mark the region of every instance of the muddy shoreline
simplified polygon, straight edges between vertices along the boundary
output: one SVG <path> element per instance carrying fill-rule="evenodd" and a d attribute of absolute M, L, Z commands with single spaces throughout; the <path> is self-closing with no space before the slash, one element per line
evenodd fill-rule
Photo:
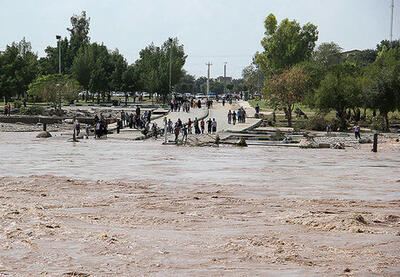
<path fill-rule="evenodd" d="M 81 273 L 90 276 L 118 275 L 122 276 L 143 275 L 173 276 L 180 275 L 229 275 L 322 275 L 327 276 L 348 275 L 375 275 L 396 276 L 400 269 L 400 200 L 380 201 L 299 198 L 289 199 L 266 196 L 250 197 L 242 193 L 240 186 L 224 185 L 204 185 L 200 187 L 174 188 L 152 184 L 82 180 L 44 175 L 46 176 L 4 177 L 0 179 L 1 216 L 0 223 L 0 275 L 9 276 L 74 276 L 68 273 Z"/>

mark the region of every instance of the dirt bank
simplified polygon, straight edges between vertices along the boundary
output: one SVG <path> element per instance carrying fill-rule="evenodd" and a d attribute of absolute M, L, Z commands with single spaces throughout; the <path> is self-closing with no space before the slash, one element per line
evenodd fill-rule
<path fill-rule="evenodd" d="M 143 275 L 172 276 L 270 275 L 373 275 L 398 276 L 400 269 L 400 200 L 382 201 L 345 200 L 322 198 L 277 198 L 273 193 L 260 195 L 247 193 L 242 185 L 216 184 L 172 187 L 153 183 L 128 183 L 113 181 L 84 181 L 51 176 L 10 177 L 0 177 L 0 276 L 132 276 Z"/>

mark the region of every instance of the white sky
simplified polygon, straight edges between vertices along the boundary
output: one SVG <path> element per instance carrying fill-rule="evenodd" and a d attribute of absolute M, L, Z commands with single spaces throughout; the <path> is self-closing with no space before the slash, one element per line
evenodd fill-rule
<path fill-rule="evenodd" d="M 45 47 L 49 45 L 56 46 L 55 35 L 69 36 L 66 28 L 70 26 L 70 17 L 85 10 L 90 18 L 90 36 L 92 42 L 103 42 L 110 49 L 118 48 L 130 64 L 138 58 L 138 52 L 152 42 L 159 45 L 170 36 L 176 36 L 185 47 L 185 51 L 188 56 L 185 68 L 189 73 L 198 76 L 205 76 L 207 72 L 206 62 L 212 61 L 211 73 L 212 77 L 223 75 L 223 63 L 227 62 L 227 76 L 240 77 L 243 68 L 250 63 L 254 52 L 263 50 L 260 44 L 264 31 L 263 21 L 270 12 L 274 13 L 280 22 L 283 18 L 295 19 L 302 24 L 310 22 L 318 26 L 319 32 L 319 43 L 334 41 L 346 50 L 373 48 L 383 39 L 389 39 L 390 25 L 390 10 L 391 0 L 218 0 L 16 0 L 12 1 L 0 0 L 0 50 L 4 50 L 7 44 L 20 40 L 24 37 L 31 42 L 34 51 L 43 57 Z M 398 39 L 400 35 L 400 0 L 396 0 L 394 32 L 394 38 Z"/>

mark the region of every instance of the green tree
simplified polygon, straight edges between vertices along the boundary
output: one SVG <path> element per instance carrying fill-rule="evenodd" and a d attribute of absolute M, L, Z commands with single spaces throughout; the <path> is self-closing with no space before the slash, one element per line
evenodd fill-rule
<path fill-rule="evenodd" d="M 78 53 L 74 60 L 71 70 L 72 72 L 72 76 L 79 82 L 86 92 L 86 100 L 88 100 L 88 95 L 91 73 L 91 66 L 93 63 L 91 56 L 89 51 L 87 51 L 87 48 L 81 48 Z"/>
<path fill-rule="evenodd" d="M 132 93 L 136 91 L 142 90 L 142 85 L 140 81 L 140 76 L 139 67 L 135 64 L 130 64 L 122 75 L 123 89 L 125 91 L 131 92 Z"/>
<path fill-rule="evenodd" d="M 72 63 L 80 48 L 88 46 L 90 42 L 90 37 L 88 36 L 89 32 L 90 19 L 86 15 L 86 11 L 82 11 L 80 15 L 73 15 L 70 20 L 71 24 L 71 28 L 66 28 L 70 32 L 69 49 L 69 55 L 73 58 L 69 60 L 70 64 L 68 64 L 69 67 L 72 66 Z"/>
<path fill-rule="evenodd" d="M 116 50 L 110 53 L 110 62 L 112 67 L 112 71 L 110 77 L 110 82 L 109 86 L 111 90 L 115 91 L 119 91 L 123 90 L 124 86 L 123 79 L 123 74 L 127 69 L 127 63 L 124 57 L 119 53 L 118 49 L 116 49 Z"/>
<path fill-rule="evenodd" d="M 341 63 L 343 59 L 342 54 L 342 48 L 334 42 L 329 42 L 331 43 L 323 43 L 314 51 L 313 56 L 314 61 L 323 65 L 327 67 L 332 65 L 336 65 Z"/>
<path fill-rule="evenodd" d="M 379 54 L 376 60 L 366 71 L 366 76 L 367 84 L 365 88 L 366 97 L 368 100 L 371 108 L 379 110 L 380 114 L 385 120 L 385 130 L 389 132 L 390 125 L 388 113 L 400 108 L 400 48 L 394 48 L 387 50 L 383 49 Z"/>
<path fill-rule="evenodd" d="M 206 86 L 207 78 L 205 77 L 200 77 L 195 80 L 195 88 L 194 86 L 195 93 L 201 93 L 205 94 L 206 92 Z"/>
<path fill-rule="evenodd" d="M 29 85 L 28 95 L 34 99 L 41 101 L 44 101 L 52 103 L 53 107 L 61 109 L 61 103 L 63 100 L 69 103 L 73 102 L 74 100 L 78 98 L 78 94 L 81 88 L 78 82 L 74 79 L 70 78 L 66 75 L 52 74 L 54 75 L 46 75 L 38 77 L 36 80 Z"/>
<path fill-rule="evenodd" d="M 162 69 L 162 55 L 160 47 L 155 46 L 153 43 L 141 50 L 139 54 L 141 58 L 137 61 L 136 61 L 140 75 L 140 81 L 143 85 L 144 89 L 151 94 L 157 92 L 161 87 L 161 80 L 160 82 L 161 77 L 159 74 Z M 165 77 L 165 71 L 164 73 L 164 79 Z"/>
<path fill-rule="evenodd" d="M 213 92 L 217 94 L 215 95 L 222 95 L 224 91 L 224 84 L 220 82 L 212 81 L 210 83 L 210 92 Z"/>
<path fill-rule="evenodd" d="M 169 82 L 169 71 L 171 65 L 171 85 L 172 87 L 179 82 L 179 81 L 184 74 L 183 68 L 187 56 L 185 55 L 183 45 L 180 45 L 177 38 L 170 38 L 160 47 L 156 47 L 153 43 L 139 52 L 140 57 L 136 64 L 140 73 L 140 80 L 145 90 L 152 94 L 152 93 L 157 92 L 161 95 L 164 102 L 165 103 L 168 97 L 170 91 Z"/>
<path fill-rule="evenodd" d="M 5 51 L 0 53 L 0 97 L 5 97 L 8 102 L 12 96 L 16 96 L 20 97 L 24 95 L 28 88 L 28 86 L 36 77 L 38 73 L 38 67 L 37 56 L 32 52 L 30 43 L 23 38 L 19 43 L 12 43 L 11 46 L 7 46 Z"/>
<path fill-rule="evenodd" d="M 274 15 L 270 14 L 265 20 L 265 36 L 261 41 L 264 51 L 256 56 L 256 61 L 260 66 L 261 70 L 268 75 L 272 73 L 278 73 L 310 58 L 315 47 L 315 43 L 318 39 L 318 31 L 316 26 L 310 23 L 308 23 L 302 26 L 295 20 L 291 21 L 288 19 L 283 19 L 279 25 Z"/>
<path fill-rule="evenodd" d="M 366 66 L 372 63 L 376 60 L 378 52 L 375 50 L 369 49 L 365 49 L 367 50 L 363 50 L 357 53 L 352 54 L 347 57 L 346 61 L 351 62 L 349 63 L 354 63 L 360 66 Z"/>
<path fill-rule="evenodd" d="M 385 49 L 388 50 L 395 48 L 400 48 L 400 40 L 395 40 L 391 41 L 387 40 L 382 40 L 377 46 L 377 48 L 376 48 L 378 52 L 383 52 L 381 51 Z"/>
<path fill-rule="evenodd" d="M 359 107 L 362 100 L 362 88 L 363 80 L 360 74 L 360 70 L 354 65 L 346 63 L 334 67 L 329 71 L 321 82 L 319 87 L 316 91 L 315 96 L 315 103 L 316 107 L 323 111 L 327 112 L 331 110 L 335 110 L 340 121 L 340 130 L 344 131 L 347 130 L 346 110 L 352 108 Z"/>
<path fill-rule="evenodd" d="M 75 58 L 78 54 L 80 48 L 84 48 L 88 46 L 90 41 L 90 37 L 88 36 L 90 19 L 86 16 L 86 12 L 82 11 L 81 15 L 73 15 L 70 20 L 71 24 L 71 28 L 67 28 L 70 34 L 70 38 L 65 38 L 60 41 L 61 55 L 61 72 L 64 74 L 68 74 L 72 73 L 71 70 Z M 46 57 L 40 59 L 40 71 L 42 75 L 55 74 L 59 72 L 59 54 L 58 45 L 54 47 L 49 46 L 45 49 Z"/>
<path fill-rule="evenodd" d="M 175 91 L 179 93 L 194 93 L 195 85 L 195 78 L 194 76 L 189 74 L 185 71 L 183 76 L 180 80 L 175 86 Z"/>
<path fill-rule="evenodd" d="M 264 82 L 264 74 L 258 70 L 254 63 L 253 63 L 243 69 L 242 74 L 243 80 L 250 93 L 254 93 L 258 91 L 258 90 Z"/>
<path fill-rule="evenodd" d="M 122 87 L 122 80 L 121 80 L 124 69 L 116 69 L 116 65 L 112 61 L 111 56 L 106 46 L 94 43 L 80 49 L 75 59 L 71 70 L 73 76 L 77 79 L 84 89 L 93 93 L 97 93 L 97 102 L 100 103 L 100 95 L 105 101 L 105 93 L 110 89 L 111 85 L 118 87 Z M 114 56 L 120 56 L 118 55 L 114 54 Z M 111 82 L 112 79 L 114 83 Z M 92 98 L 93 102 L 94 98 Z"/>
<path fill-rule="evenodd" d="M 59 57 L 58 42 L 56 47 L 48 46 L 45 50 L 46 56 L 39 59 L 40 73 L 42 75 L 57 74 L 59 71 Z M 60 40 L 61 58 L 61 73 L 69 73 L 70 66 L 72 63 L 74 57 L 71 57 L 69 49 L 70 48 L 68 38 L 63 38 L 65 39 Z"/>
<path fill-rule="evenodd" d="M 307 83 L 309 77 L 303 67 L 297 66 L 293 66 L 293 67 L 284 71 L 280 74 L 276 74 L 266 81 L 267 85 L 264 90 L 265 96 L 269 101 L 272 106 L 277 106 L 281 108 L 285 111 L 287 118 L 288 122 L 288 126 L 292 127 L 292 114 L 294 107 L 294 105 L 302 100 L 305 94 Z"/>

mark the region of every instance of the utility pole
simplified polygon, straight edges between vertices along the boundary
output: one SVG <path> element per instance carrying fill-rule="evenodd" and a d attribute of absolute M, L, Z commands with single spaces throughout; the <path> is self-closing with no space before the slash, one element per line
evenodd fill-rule
<path fill-rule="evenodd" d="M 208 70 L 207 81 L 207 92 L 206 90 L 207 97 L 209 94 L 210 85 L 209 87 L 210 72 L 210 68 L 212 64 L 209 62 L 206 64 L 208 66 Z"/>
<path fill-rule="evenodd" d="M 394 8 L 394 0 L 392 0 L 391 11 L 391 23 L 390 36 L 390 40 L 392 43 L 393 39 L 393 22 L 394 18 L 393 20 Z"/>
<path fill-rule="evenodd" d="M 170 46 L 169 64 L 169 92 L 171 96 L 172 91 L 171 82 L 172 76 L 171 78 L 172 74 L 172 38 L 169 38 Z"/>
<path fill-rule="evenodd" d="M 224 62 L 224 94 L 226 94 L 226 68 L 227 62 Z"/>
<path fill-rule="evenodd" d="M 59 64 L 59 73 L 61 76 L 61 43 L 60 39 L 61 41 L 61 37 L 60 35 L 56 35 L 56 39 L 58 40 L 58 50 L 59 54 L 58 52 Z M 61 100 L 62 102 L 61 97 L 61 90 L 58 84 L 57 84 L 59 88 L 59 94 L 58 92 L 59 100 L 59 109 L 61 112 L 61 107 L 62 105 Z"/>
<path fill-rule="evenodd" d="M 257 94 L 260 95 L 260 69 L 258 64 L 256 64 L 257 72 Z"/>
<path fill-rule="evenodd" d="M 58 40 L 58 50 L 59 54 L 58 52 L 59 56 L 58 54 L 59 58 L 58 56 L 59 60 L 59 74 L 61 74 L 61 52 L 60 41 L 61 37 L 60 35 L 56 35 L 56 39 Z"/>

